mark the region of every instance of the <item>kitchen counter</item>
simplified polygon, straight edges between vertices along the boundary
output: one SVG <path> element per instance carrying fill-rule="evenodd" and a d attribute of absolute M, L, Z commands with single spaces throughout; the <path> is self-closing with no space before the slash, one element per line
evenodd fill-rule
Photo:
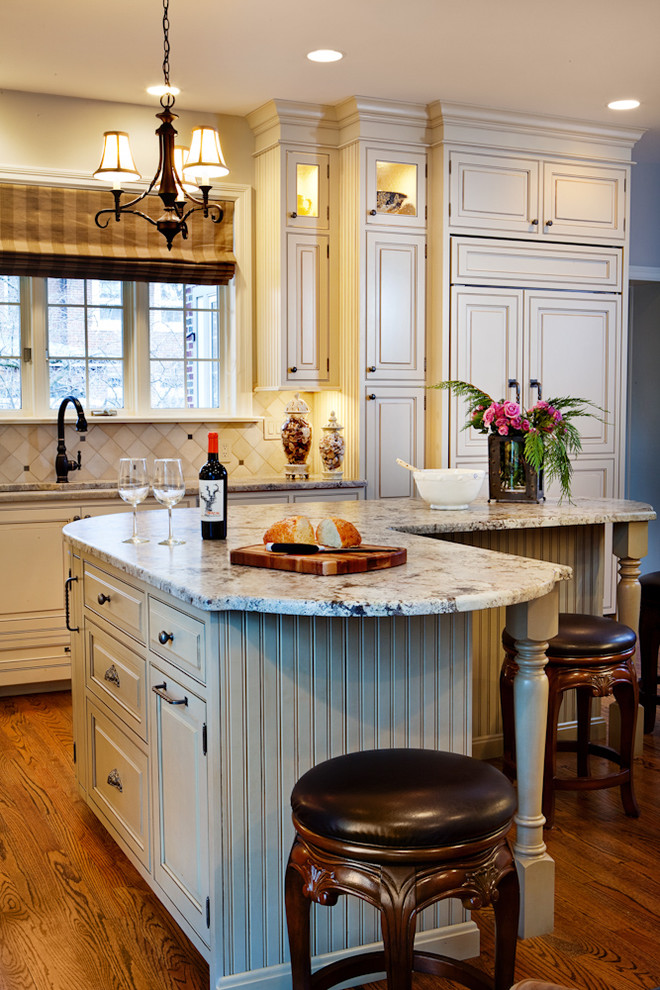
<path fill-rule="evenodd" d="M 169 629 L 162 615 L 182 613 L 184 621 L 206 629 L 207 657 L 203 688 L 208 726 L 208 807 L 211 934 L 208 949 L 192 934 L 211 964 L 211 988 L 279 990 L 287 985 L 281 877 L 291 839 L 288 796 L 297 777 L 313 763 L 342 752 L 386 746 L 416 746 L 472 752 L 472 684 L 480 646 L 473 650 L 472 627 L 483 616 L 499 634 L 504 623 L 518 645 L 519 671 L 516 678 L 516 729 L 519 751 L 515 852 L 522 892 L 520 935 L 527 938 L 553 928 L 554 865 L 544 845 L 540 799 L 546 700 L 542 675 L 547 641 L 556 631 L 561 589 L 591 584 L 592 568 L 586 581 L 563 560 L 533 559 L 454 541 L 517 535 L 528 541 L 536 532 L 578 543 L 586 533 L 584 559 L 594 563 L 602 553 L 602 529 L 609 522 L 618 534 L 617 551 L 632 573 L 643 552 L 643 535 L 654 510 L 641 503 L 581 499 L 572 504 L 511 505 L 475 503 L 467 510 L 442 513 L 413 498 L 358 502 L 307 502 L 304 511 L 314 523 L 328 513 L 352 520 L 368 543 L 406 546 L 407 564 L 384 571 L 328 577 L 230 565 L 227 554 L 232 547 L 260 543 L 266 526 L 292 511 L 276 505 L 233 507 L 227 543 L 201 541 L 197 511 L 183 508 L 175 515 L 175 533 L 188 542 L 173 548 L 158 545 L 167 527 L 165 510 L 142 512 L 139 527 L 151 542 L 137 546 L 121 542 L 130 534 L 131 519 L 124 514 L 79 520 L 63 529 L 78 588 L 73 627 L 93 631 L 106 615 L 122 629 L 120 612 L 112 619 L 112 586 L 124 582 L 127 601 L 145 600 L 147 664 L 164 683 L 177 682 L 173 675 L 161 679 Z M 442 905 L 423 917 L 419 937 L 421 947 L 469 958 L 478 952 L 477 926 Z M 376 921 L 361 908 L 335 928 L 319 917 L 314 938 L 324 961 L 341 958 L 344 948 L 379 940 Z M 72 636 L 74 714 L 81 775 L 90 757 L 82 755 L 91 736 L 84 701 L 89 639 Z M 80 791 L 98 812 L 90 775 Z M 134 859 L 160 897 L 159 882 Z M 136 633 L 126 630 L 120 660 Z M 147 758 L 159 766 L 160 757 L 149 748 Z M 110 599 L 96 593 L 107 581 Z M 86 688 L 89 700 L 99 691 L 92 685 Z M 492 610 L 503 608 L 502 625 Z"/>

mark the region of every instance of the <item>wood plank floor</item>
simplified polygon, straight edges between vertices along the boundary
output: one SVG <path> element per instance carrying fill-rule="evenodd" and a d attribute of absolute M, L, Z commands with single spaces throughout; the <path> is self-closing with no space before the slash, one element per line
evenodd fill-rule
<path fill-rule="evenodd" d="M 0 990 L 202 990 L 208 986 L 208 967 L 75 792 L 72 756 L 70 698 L 66 692 L 0 699 Z M 660 986 L 660 717 L 654 735 L 646 737 L 643 760 L 637 761 L 637 792 L 643 815 L 637 822 L 622 815 L 617 791 L 560 794 L 556 828 L 547 834 L 548 849 L 557 862 L 556 926 L 552 934 L 519 943 L 516 978 L 534 977 L 590 990 L 648 990 Z M 474 915 L 482 931 L 482 956 L 476 963 L 486 970 L 492 965 L 492 926 L 490 912 Z M 430 977 L 415 976 L 415 990 L 436 990 L 449 984 Z"/>

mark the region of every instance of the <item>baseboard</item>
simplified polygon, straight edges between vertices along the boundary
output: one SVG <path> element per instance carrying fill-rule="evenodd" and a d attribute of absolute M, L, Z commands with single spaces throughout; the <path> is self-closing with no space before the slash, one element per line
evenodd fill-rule
<path fill-rule="evenodd" d="M 503 752 L 502 735 L 499 733 L 486 736 L 482 736 L 474 739 L 472 747 L 472 757 L 483 760 L 492 760 L 500 758 Z M 593 742 L 604 743 L 607 737 L 607 724 L 602 715 L 592 719 L 590 737 Z M 577 724 L 574 720 L 560 724 L 558 728 L 558 739 L 569 739 L 573 740 L 577 738 Z"/>
<path fill-rule="evenodd" d="M 416 937 L 415 946 L 418 950 L 434 952 L 458 959 L 470 959 L 479 955 L 479 930 L 474 922 L 467 921 L 462 923 L 421 933 Z M 281 964 L 261 969 L 219 977 L 215 985 L 217 990 L 291 990 L 291 970 L 289 964 Z M 382 948 L 382 942 L 363 946 L 360 950 L 346 949 L 315 957 L 312 964 L 315 971 L 325 965 L 354 955 L 358 952 L 375 951 Z M 360 985 L 384 978 L 384 972 L 360 976 Z M 339 984 L 338 989 L 355 986 L 355 979 L 344 984 Z"/>

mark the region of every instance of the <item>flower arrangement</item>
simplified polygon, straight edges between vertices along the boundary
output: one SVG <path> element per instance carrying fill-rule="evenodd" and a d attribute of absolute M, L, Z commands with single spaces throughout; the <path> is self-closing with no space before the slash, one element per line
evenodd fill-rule
<path fill-rule="evenodd" d="M 484 434 L 492 433 L 502 436 L 524 438 L 524 458 L 538 474 L 543 470 L 548 480 L 558 479 L 562 497 L 570 498 L 570 485 L 572 474 L 570 456 L 581 451 L 581 438 L 573 420 L 587 416 L 604 421 L 602 415 L 605 411 L 585 398 L 562 397 L 537 401 L 531 408 L 525 409 L 517 402 L 509 400 L 494 401 L 491 396 L 471 384 L 460 381 L 444 381 L 431 387 L 450 390 L 468 402 L 468 416 L 464 429 L 473 428 Z"/>

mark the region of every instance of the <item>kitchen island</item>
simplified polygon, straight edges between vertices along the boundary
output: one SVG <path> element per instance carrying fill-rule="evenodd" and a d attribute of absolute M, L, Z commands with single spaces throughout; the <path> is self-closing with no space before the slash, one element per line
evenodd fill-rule
<path fill-rule="evenodd" d="M 518 648 L 520 668 L 516 686 L 516 731 L 526 739 L 521 751 L 515 850 L 523 889 L 522 935 L 538 934 L 553 928 L 553 865 L 544 848 L 540 807 L 540 775 L 545 708 L 544 647 L 556 629 L 560 585 L 570 579 L 570 567 L 427 538 L 458 529 L 507 529 L 502 507 L 476 507 L 472 513 L 438 513 L 408 499 L 383 502 L 311 503 L 304 508 L 312 520 L 333 513 L 355 521 L 366 542 L 407 547 L 408 563 L 390 570 L 328 578 L 229 565 L 228 548 L 259 543 L 265 527 L 283 515 L 281 506 L 233 509 L 228 544 L 202 544 L 195 510 L 180 510 L 175 529 L 188 542 L 172 549 L 157 544 L 165 534 L 165 512 L 145 512 L 139 521 L 152 542 L 136 547 L 121 542 L 129 534 L 130 520 L 122 515 L 77 521 L 64 529 L 73 575 L 70 584 L 74 717 L 80 791 L 210 963 L 212 987 L 258 986 L 272 990 L 287 986 L 288 972 L 281 877 L 292 837 L 288 797 L 295 779 L 314 762 L 354 749 L 407 745 L 471 752 L 471 615 L 502 606 Z M 339 959 L 346 948 L 379 940 L 376 919 L 365 905 L 342 903 L 331 911 L 316 909 L 314 954 Z M 420 926 L 420 944 L 467 958 L 479 952 L 477 930 L 454 901 L 423 913 Z M 628 529 L 653 517 L 650 507 L 631 502 L 581 508 L 568 525 L 576 527 L 613 522 Z M 563 511 L 537 506 L 536 520 L 519 518 L 518 528 L 560 528 Z"/>

